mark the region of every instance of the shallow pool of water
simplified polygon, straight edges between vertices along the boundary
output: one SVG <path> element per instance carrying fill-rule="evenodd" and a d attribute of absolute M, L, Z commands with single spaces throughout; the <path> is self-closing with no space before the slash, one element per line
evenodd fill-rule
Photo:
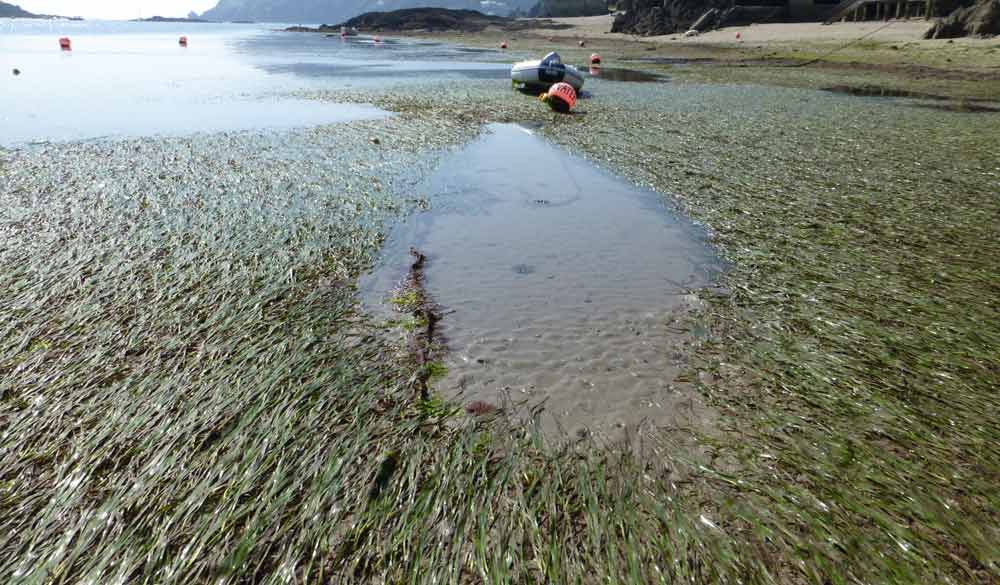
<path fill-rule="evenodd" d="M 646 421 L 665 425 L 678 424 L 700 409 L 692 392 L 673 383 L 686 355 L 684 347 L 695 339 L 682 323 L 696 301 L 687 291 L 709 284 L 719 264 L 696 227 L 668 212 L 658 194 L 637 188 L 552 145 L 522 126 L 493 124 L 481 138 L 449 158 L 414 193 L 429 198 L 431 209 L 398 225 L 384 251 L 381 267 L 361 281 L 367 306 L 378 307 L 407 270 L 410 245 L 427 254 L 426 288 L 444 314 L 440 329 L 449 350 L 444 360 L 450 374 L 435 386 L 437 391 L 462 400 L 499 404 L 508 399 L 546 404 L 542 423 L 548 428 L 579 432 L 585 429 L 611 435 Z"/>

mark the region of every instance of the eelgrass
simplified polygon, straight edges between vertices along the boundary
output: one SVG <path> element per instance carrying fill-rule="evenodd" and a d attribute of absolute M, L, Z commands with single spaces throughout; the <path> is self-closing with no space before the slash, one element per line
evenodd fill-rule
<path fill-rule="evenodd" d="M 912 101 L 856 99 L 821 92 L 740 85 L 630 85 L 592 82 L 574 117 L 540 114 L 514 99 L 501 100 L 493 90 L 464 87 L 464 98 L 440 104 L 436 97 L 387 95 L 380 104 L 414 116 L 484 116 L 498 121 L 545 120 L 544 133 L 566 148 L 669 195 L 668 200 L 708 227 L 731 268 L 723 280 L 732 296 L 706 295 L 710 341 L 699 349 L 704 392 L 718 409 L 723 433 L 709 438 L 717 464 L 701 469 L 706 484 L 687 491 L 686 509 L 710 508 L 741 558 L 732 560 L 743 580 L 807 582 L 992 583 L 1000 574 L 1000 434 L 995 415 L 1000 405 L 1000 327 L 998 263 L 1000 256 L 1000 135 L 989 130 L 998 123 L 997 114 L 939 113 L 910 106 Z M 802 71 L 800 84 L 827 83 L 829 75 Z"/>
<path fill-rule="evenodd" d="M 712 341 L 701 348 L 703 367 L 717 376 L 704 390 L 731 425 L 732 436 L 719 439 L 720 457 L 730 462 L 715 498 L 729 496 L 724 528 L 760 543 L 786 562 L 782 574 L 814 582 L 994 583 L 1000 573 L 1000 431 L 995 414 L 1000 406 L 1000 309 L 1000 263 L 1000 135 L 990 131 L 1000 120 L 995 114 L 934 114 L 898 102 L 839 98 L 807 92 L 733 86 L 718 89 L 682 85 L 669 100 L 649 98 L 637 112 L 610 107 L 589 107 L 602 126 L 623 128 L 622 139 L 590 140 L 584 124 L 553 126 L 552 137 L 671 195 L 687 213 L 707 224 L 732 267 L 724 282 L 734 293 L 727 301 L 708 296 Z M 763 572 L 767 555 L 754 560 Z"/>
<path fill-rule="evenodd" d="M 2 328 L 0 423 L 0 575 L 14 583 L 383 582 L 480 580 L 556 581 L 605 572 L 605 566 L 649 581 L 664 572 L 725 572 L 726 566 L 704 567 L 687 536 L 674 543 L 670 535 L 682 530 L 671 507 L 635 504 L 668 483 L 670 475 L 650 475 L 645 490 L 628 476 L 606 478 L 604 464 L 622 465 L 619 455 L 596 453 L 591 457 L 547 453 L 527 428 L 482 427 L 471 421 L 456 425 L 458 409 L 437 397 L 421 401 L 410 385 L 410 367 L 357 311 L 353 280 L 378 249 L 383 218 L 405 211 L 407 188 L 440 148 L 467 139 L 474 126 L 392 119 L 289 134 L 241 134 L 185 139 L 130 140 L 41 147 L 6 154 L 3 165 Z M 644 528 L 628 536 L 621 523 L 639 514 Z M 566 557 L 566 544 L 583 536 L 590 544 Z M 648 534 L 659 534 L 667 546 L 646 547 Z M 608 505 L 623 515 L 607 516 Z"/>
<path fill-rule="evenodd" d="M 3 218 L 0 269 L 3 320 L 0 374 L 0 576 L 26 583 L 371 582 L 733 583 L 992 582 L 998 575 L 997 288 L 998 136 L 981 130 L 983 118 L 915 112 L 806 92 L 738 87 L 595 85 L 579 116 L 559 118 L 479 82 L 456 92 L 436 87 L 404 96 L 366 96 L 403 113 L 399 118 L 298 134 L 115 142 L 9 155 L 0 170 Z M 356 310 L 352 280 L 378 249 L 382 218 L 405 210 L 403 177 L 432 150 L 461 141 L 481 120 L 544 120 L 549 137 L 662 192 L 709 226 L 732 267 L 725 280 L 733 296 L 709 299 L 712 336 L 700 357 L 715 379 L 703 388 L 722 415 L 704 466 L 692 467 L 668 434 L 639 457 L 581 444 L 548 448 L 518 422 L 468 420 L 440 397 L 420 401 L 408 385 L 410 368 Z M 394 136 L 376 148 L 366 138 L 372 132 Z"/>

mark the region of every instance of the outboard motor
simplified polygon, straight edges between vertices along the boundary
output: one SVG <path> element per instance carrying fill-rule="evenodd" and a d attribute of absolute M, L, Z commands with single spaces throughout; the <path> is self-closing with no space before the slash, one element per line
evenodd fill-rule
<path fill-rule="evenodd" d="M 538 76 L 539 82 L 550 83 L 557 83 L 564 80 L 566 68 L 562 62 L 561 57 L 555 52 L 551 52 L 544 57 L 541 62 Z"/>

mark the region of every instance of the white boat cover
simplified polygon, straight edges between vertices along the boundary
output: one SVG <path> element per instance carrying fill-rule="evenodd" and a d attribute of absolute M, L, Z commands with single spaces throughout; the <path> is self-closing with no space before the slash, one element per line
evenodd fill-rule
<path fill-rule="evenodd" d="M 523 61 L 513 65 L 511 71 L 511 77 L 514 82 L 533 87 L 549 87 L 555 83 L 564 82 L 568 83 L 578 91 L 583 87 L 584 75 L 574 67 L 563 64 L 557 52 L 551 52 L 542 59 Z"/>

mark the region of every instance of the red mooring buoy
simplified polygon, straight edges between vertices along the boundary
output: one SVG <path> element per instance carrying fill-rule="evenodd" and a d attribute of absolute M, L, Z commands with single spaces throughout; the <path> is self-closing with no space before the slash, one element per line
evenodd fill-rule
<path fill-rule="evenodd" d="M 547 93 L 542 94 L 541 99 L 545 102 L 555 111 L 561 113 L 568 113 L 575 105 L 577 94 L 573 87 L 569 83 L 561 82 L 551 86 Z"/>
<path fill-rule="evenodd" d="M 72 49 L 71 42 L 70 38 L 66 37 L 61 37 L 59 41 L 60 48 L 65 51 L 69 51 Z"/>
<path fill-rule="evenodd" d="M 179 39 L 179 45 L 182 47 L 187 47 L 188 45 L 188 38 L 185 36 L 181 36 Z"/>
<path fill-rule="evenodd" d="M 590 61 L 591 65 L 600 65 L 601 63 L 601 58 L 599 54 L 594 53 L 590 57 Z"/>
<path fill-rule="evenodd" d="M 508 44 L 506 41 L 502 41 L 499 46 L 500 46 L 500 49 L 506 49 L 508 48 Z"/>
<path fill-rule="evenodd" d="M 736 32 L 735 37 L 738 40 L 742 39 L 741 38 L 741 34 L 740 32 Z"/>

